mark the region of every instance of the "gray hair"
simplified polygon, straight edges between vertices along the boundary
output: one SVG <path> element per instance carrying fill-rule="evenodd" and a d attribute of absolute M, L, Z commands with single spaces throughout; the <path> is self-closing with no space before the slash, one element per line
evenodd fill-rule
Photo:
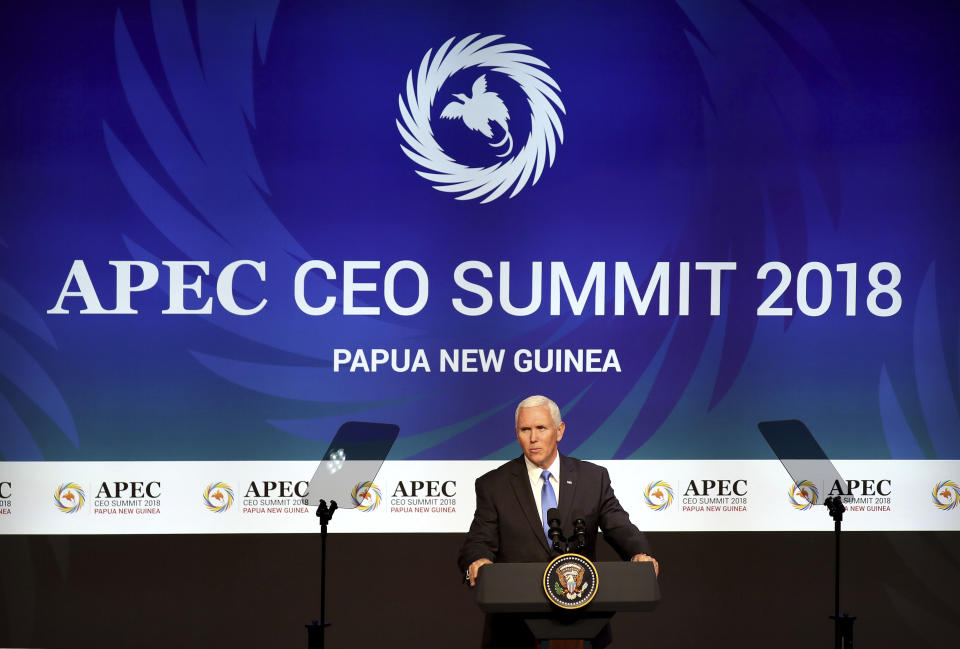
<path fill-rule="evenodd" d="M 519 416 L 519 412 L 522 408 L 547 406 L 554 424 L 557 428 L 561 423 L 561 416 L 559 407 L 553 400 L 541 395 L 535 395 L 523 399 L 518 405 L 515 412 L 515 428 L 518 423 Z"/>

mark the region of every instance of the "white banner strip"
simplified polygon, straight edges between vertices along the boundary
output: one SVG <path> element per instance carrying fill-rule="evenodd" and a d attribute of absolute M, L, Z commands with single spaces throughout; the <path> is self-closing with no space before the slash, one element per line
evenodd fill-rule
<path fill-rule="evenodd" d="M 0 462 L 0 534 L 124 534 L 311 533 L 319 528 L 313 509 L 305 504 L 306 487 L 318 463 L 307 461 L 208 462 Z M 824 507 L 809 505 L 809 498 L 821 502 L 839 487 L 802 479 L 795 485 L 779 462 L 726 460 L 674 461 L 619 460 L 597 462 L 609 469 L 616 494 L 636 525 L 646 531 L 830 531 L 833 525 Z M 338 510 L 330 527 L 332 533 L 460 533 L 468 530 L 475 506 L 474 479 L 501 464 L 487 461 L 398 461 L 385 463 L 371 486 L 357 489 L 358 508 Z M 843 529 L 853 531 L 960 531 L 960 461 L 845 460 L 834 462 L 847 483 L 841 486 L 848 501 Z"/>

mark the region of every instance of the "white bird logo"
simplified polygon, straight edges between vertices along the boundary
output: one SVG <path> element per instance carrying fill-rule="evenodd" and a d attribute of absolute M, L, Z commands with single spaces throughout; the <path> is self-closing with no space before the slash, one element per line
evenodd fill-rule
<path fill-rule="evenodd" d="M 504 130 L 504 137 L 498 142 L 488 144 L 492 147 L 498 147 L 508 143 L 508 149 L 496 157 L 506 157 L 512 150 L 513 142 L 507 123 L 509 116 L 508 108 L 495 92 L 487 92 L 487 86 L 485 74 L 479 77 L 473 84 L 471 98 L 461 93 L 452 95 L 461 102 L 450 102 L 442 111 L 439 117 L 447 119 L 461 118 L 466 126 L 485 135 L 488 139 L 492 139 L 493 133 L 490 122 L 495 122 Z"/>

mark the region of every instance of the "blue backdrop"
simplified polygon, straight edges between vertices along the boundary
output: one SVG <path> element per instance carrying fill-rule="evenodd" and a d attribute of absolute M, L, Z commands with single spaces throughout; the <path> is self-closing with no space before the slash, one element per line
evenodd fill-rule
<path fill-rule="evenodd" d="M 525 395 L 544 392 L 562 404 L 568 424 L 565 451 L 587 458 L 772 458 L 754 424 L 764 419 L 802 418 L 835 458 L 960 458 L 958 244 L 957 8 L 940 3 L 861 7 L 792 2 L 497 3 L 373 2 L 331 6 L 308 2 L 197 2 L 68 3 L 4 7 L 0 249 L 0 454 L 4 460 L 301 459 L 318 456 L 343 420 L 390 421 L 402 428 L 393 459 L 480 459 L 513 456 L 512 408 Z M 434 189 L 399 130 L 425 54 L 474 34 L 529 47 L 530 65 L 556 83 L 556 124 L 538 119 L 528 91 L 495 63 L 453 70 L 434 93 L 420 91 L 433 137 L 449 159 L 477 172 L 502 161 L 483 135 L 439 113 L 482 74 L 509 110 L 514 157 L 541 148 L 541 175 L 487 203 Z M 115 307 L 115 260 L 145 260 L 161 269 L 156 287 L 131 295 L 136 314 L 81 315 L 82 297 L 63 297 L 64 314 L 52 314 L 76 259 L 82 260 L 105 309 Z M 622 372 L 518 373 L 510 362 L 514 349 L 615 349 Z M 670 262 L 669 312 L 613 314 L 613 263 L 629 262 L 641 293 L 658 261 Z M 210 262 L 202 296 L 215 296 L 211 315 L 166 315 L 170 260 Z M 432 364 L 430 373 L 332 371 L 336 349 L 424 349 Z M 606 263 L 605 314 L 595 316 L 592 296 L 579 316 L 563 297 L 559 316 L 549 311 L 550 262 L 561 262 L 578 290 L 594 262 Z M 415 260 L 429 277 L 429 300 L 414 316 L 389 311 L 383 292 L 386 269 L 399 260 Z M 439 349 L 505 348 L 508 358 L 500 373 L 440 373 Z M 823 262 L 832 280 L 832 302 L 822 315 L 806 315 L 797 308 L 798 275 L 807 262 Z M 482 316 L 464 316 L 450 301 L 481 302 L 454 282 L 454 269 L 468 259 L 487 263 L 495 277 L 467 276 L 492 290 L 494 306 Z M 376 259 L 381 268 L 357 274 L 379 290 L 362 294 L 363 304 L 382 307 L 376 316 L 343 314 L 343 262 Z M 249 317 L 230 314 L 216 301 L 216 276 L 239 258 L 265 262 L 264 282 L 248 267 L 236 274 L 237 303 L 246 309 L 267 298 L 264 309 Z M 719 315 L 710 315 L 710 273 L 691 270 L 689 315 L 678 315 L 680 262 L 735 261 L 719 287 Z M 528 316 L 507 315 L 498 305 L 500 262 L 510 262 L 512 303 L 529 303 L 533 262 L 544 262 L 543 306 Z M 338 306 L 324 316 L 308 316 L 294 301 L 296 269 L 309 259 L 326 260 L 338 273 L 328 284 L 314 272 L 304 289 L 314 305 L 334 294 Z M 871 268 L 884 261 L 899 269 L 900 308 L 885 317 L 870 312 Z M 758 280 L 757 269 L 770 260 L 785 263 L 792 278 L 776 307 L 792 307 L 792 315 L 758 315 L 757 309 L 779 284 L 779 272 Z M 412 272 L 398 274 L 396 301 L 409 306 L 417 297 Z M 821 275 L 812 272 L 804 296 L 815 307 L 824 299 Z M 553 164 L 530 132 L 543 127 L 555 137 Z M 857 263 L 856 281 L 836 266 Z"/>

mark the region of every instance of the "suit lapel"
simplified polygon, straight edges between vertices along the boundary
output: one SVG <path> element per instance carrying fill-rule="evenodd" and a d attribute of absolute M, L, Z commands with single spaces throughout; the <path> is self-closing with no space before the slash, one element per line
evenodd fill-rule
<path fill-rule="evenodd" d="M 565 456 L 560 455 L 560 485 L 558 501 L 558 508 L 560 513 L 562 529 L 567 533 L 572 533 L 572 528 L 573 504 L 575 500 L 576 489 L 578 484 L 577 463 Z"/>
<path fill-rule="evenodd" d="M 543 529 L 543 525 L 537 514 L 537 509 L 525 463 L 522 456 L 514 462 L 513 470 L 511 474 L 511 485 L 522 511 L 530 526 L 531 531 L 544 551 L 549 552 L 549 547 Z"/>

